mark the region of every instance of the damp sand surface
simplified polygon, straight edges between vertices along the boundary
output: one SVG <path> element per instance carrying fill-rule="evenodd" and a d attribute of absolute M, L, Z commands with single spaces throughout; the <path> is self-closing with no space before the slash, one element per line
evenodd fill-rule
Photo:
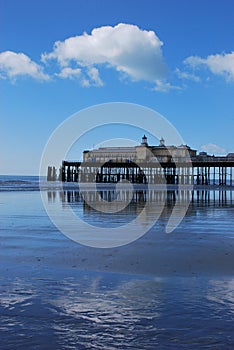
<path fill-rule="evenodd" d="M 162 214 L 149 231 L 137 240 L 124 246 L 109 248 L 94 248 L 82 245 L 69 239 L 54 226 L 43 207 L 40 192 L 34 188 L 17 191 L 5 190 L 0 193 L 1 219 L 0 224 L 1 264 L 0 283 L 1 349 L 47 349 L 129 349 L 232 349 L 234 345 L 233 329 L 234 325 L 234 205 L 231 190 L 196 190 L 183 220 L 173 232 L 165 234 L 165 228 L 175 203 L 173 192 L 169 196 Z M 143 204 L 132 203 L 128 209 L 117 215 L 107 215 L 88 209 L 77 194 L 77 189 L 60 189 L 45 190 L 51 206 L 60 206 L 66 211 L 68 206 L 81 218 L 91 225 L 110 227 L 128 222 L 140 212 L 134 210 Z M 152 210 L 147 219 L 152 219 Z M 102 191 L 109 191 L 108 187 Z"/>

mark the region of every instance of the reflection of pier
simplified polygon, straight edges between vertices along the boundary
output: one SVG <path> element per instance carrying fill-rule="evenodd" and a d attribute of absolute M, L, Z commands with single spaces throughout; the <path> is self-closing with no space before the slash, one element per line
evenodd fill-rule
<path fill-rule="evenodd" d="M 48 201 L 52 206 L 59 207 L 64 213 L 71 211 L 83 221 L 93 226 L 110 228 L 119 227 L 137 219 L 139 225 L 143 227 L 156 223 L 159 217 L 163 226 L 170 222 L 175 223 L 175 228 L 184 216 L 200 215 L 205 207 L 209 210 L 227 210 L 230 214 L 230 208 L 234 208 L 234 204 L 231 190 L 170 190 L 153 190 L 133 191 L 125 190 L 115 191 L 111 190 L 97 191 L 89 191 L 67 190 L 65 191 L 53 191 L 48 192 Z"/>
<path fill-rule="evenodd" d="M 218 191 L 212 190 L 193 190 L 191 194 L 191 202 L 192 204 L 197 203 L 209 206 L 210 205 L 218 206 L 222 206 L 226 204 L 234 204 L 233 201 L 234 199 L 232 191 L 224 190 L 216 190 Z"/>
<path fill-rule="evenodd" d="M 177 190 L 139 190 L 135 191 L 123 190 L 117 191 L 113 190 L 81 191 L 76 190 L 56 191 L 47 191 L 48 202 L 55 203 L 58 199 L 63 204 L 74 204 L 79 203 L 87 205 L 87 203 L 93 203 L 94 208 L 104 202 L 107 206 L 111 202 L 121 203 L 124 202 L 128 202 L 136 207 L 137 205 L 142 208 L 146 202 L 151 203 L 165 203 L 166 206 L 172 206 L 177 202 L 181 204 L 190 202 L 192 206 L 198 204 L 206 205 L 221 206 L 227 204 L 234 204 L 234 193 L 230 190 L 183 190 L 185 189 Z"/>
<path fill-rule="evenodd" d="M 228 185 L 233 186 L 234 168 L 234 159 L 229 159 L 226 157 L 211 157 L 206 160 L 198 160 L 196 156 L 191 162 L 187 162 L 176 164 L 172 162 L 155 163 L 153 162 L 139 162 L 136 164 L 133 162 L 108 162 L 101 164 L 90 162 L 75 162 L 63 161 L 58 179 L 64 182 L 86 182 L 109 183 L 114 183 L 128 181 L 132 183 L 166 184 L 177 184 L 216 185 Z M 48 180 L 54 181 L 56 170 L 49 167 Z"/>

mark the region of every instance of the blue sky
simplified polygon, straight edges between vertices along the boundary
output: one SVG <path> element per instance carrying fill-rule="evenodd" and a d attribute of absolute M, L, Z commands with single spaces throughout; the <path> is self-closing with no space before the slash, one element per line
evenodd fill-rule
<path fill-rule="evenodd" d="M 73 0 L 61 1 L 0 0 L 1 39 L 0 43 L 1 145 L 2 154 L 0 168 L 0 174 L 37 174 L 43 149 L 53 130 L 69 116 L 84 108 L 97 104 L 116 101 L 135 103 L 154 109 L 167 118 L 177 129 L 187 144 L 199 150 L 206 150 L 210 153 L 223 154 L 234 151 L 234 40 L 234 2 L 230 0 L 198 0 L 194 1 L 178 0 L 118 0 Z M 88 149 L 101 140 L 97 129 L 97 136 L 94 132 L 82 147 Z M 123 130 L 114 128 L 113 135 L 119 137 L 123 136 Z M 133 131 L 129 138 L 137 140 L 139 133 Z M 103 132 L 103 142 L 108 137 L 107 133 Z"/>

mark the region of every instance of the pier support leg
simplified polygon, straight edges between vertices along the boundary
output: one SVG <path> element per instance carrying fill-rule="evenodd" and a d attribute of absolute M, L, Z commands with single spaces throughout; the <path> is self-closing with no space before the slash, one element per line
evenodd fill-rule
<path fill-rule="evenodd" d="M 47 181 L 52 181 L 52 167 L 50 166 L 48 166 L 47 175 Z"/>

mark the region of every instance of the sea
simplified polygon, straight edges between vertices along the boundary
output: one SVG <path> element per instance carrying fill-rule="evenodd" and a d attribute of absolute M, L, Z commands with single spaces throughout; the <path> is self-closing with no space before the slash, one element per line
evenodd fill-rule
<path fill-rule="evenodd" d="M 114 185 L 99 188 L 95 191 L 87 187 L 82 189 L 76 184 L 47 183 L 46 179 L 35 176 L 0 176 L 0 245 L 1 249 L 0 264 L 0 350 L 21 349 L 140 349 L 195 349 L 234 349 L 234 189 L 214 187 L 190 189 L 172 188 L 162 189 L 142 187 L 137 188 L 119 188 Z M 170 231 L 167 223 L 171 220 Z"/>

